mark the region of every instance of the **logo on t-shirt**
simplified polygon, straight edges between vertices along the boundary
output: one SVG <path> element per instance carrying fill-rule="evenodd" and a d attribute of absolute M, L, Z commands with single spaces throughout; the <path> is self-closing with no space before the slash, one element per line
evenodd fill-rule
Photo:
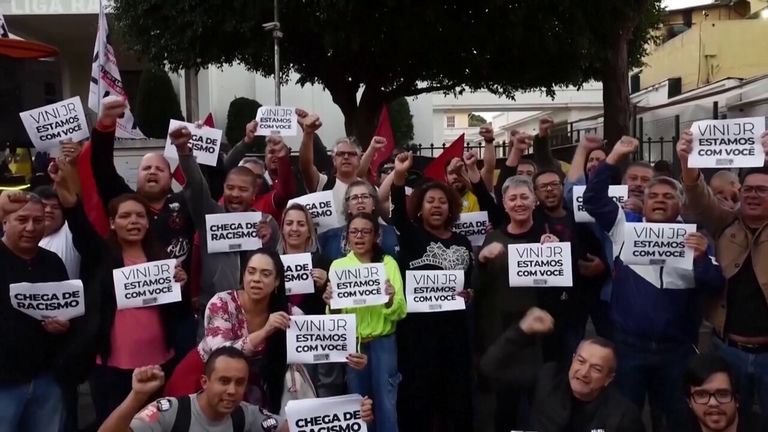
<path fill-rule="evenodd" d="M 277 431 L 279 425 L 277 419 L 276 419 L 270 415 L 267 415 L 266 417 L 261 423 L 262 428 L 264 432 L 272 432 Z"/>
<path fill-rule="evenodd" d="M 164 398 L 156 401 L 157 408 L 160 412 L 164 412 L 170 410 L 172 406 L 172 403 L 170 399 Z"/>

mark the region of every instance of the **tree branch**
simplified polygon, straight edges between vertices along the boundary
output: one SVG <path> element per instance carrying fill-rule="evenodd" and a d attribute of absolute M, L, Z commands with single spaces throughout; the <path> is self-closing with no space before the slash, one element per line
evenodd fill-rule
<path fill-rule="evenodd" d="M 442 91 L 450 91 L 455 89 L 460 86 L 454 84 L 447 84 L 443 85 L 438 85 L 422 87 L 417 87 L 410 90 L 406 90 L 402 92 L 397 92 L 397 89 L 393 90 L 390 94 L 398 96 L 398 97 L 403 96 L 407 97 L 410 96 L 414 96 L 422 94 L 427 93 Z"/>

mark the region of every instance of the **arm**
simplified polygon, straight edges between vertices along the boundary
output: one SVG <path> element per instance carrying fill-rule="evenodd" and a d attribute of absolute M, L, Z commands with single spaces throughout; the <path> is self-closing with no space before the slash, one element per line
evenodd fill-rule
<path fill-rule="evenodd" d="M 287 205 L 288 201 L 296 196 L 297 192 L 296 180 L 293 175 L 289 153 L 286 145 L 284 145 L 285 153 L 278 156 L 278 180 L 272 193 L 272 202 L 274 207 L 280 211 L 282 211 Z"/>
<path fill-rule="evenodd" d="M 127 432 L 133 430 L 137 432 L 161 432 L 170 428 L 168 424 L 170 420 L 163 411 L 159 411 L 155 404 L 149 404 L 141 414 L 136 415 L 150 397 L 162 388 L 165 381 L 165 376 L 160 366 L 153 365 L 138 368 L 133 371 L 131 391 L 124 401 L 117 407 L 99 429 L 98 432 Z"/>
<path fill-rule="evenodd" d="M 392 174 L 394 177 L 392 191 L 392 221 L 401 238 L 413 238 L 416 234 L 416 229 L 413 223 L 408 216 L 405 192 L 405 183 L 408 170 L 412 167 L 413 158 L 411 152 L 401 153 L 395 160 L 395 169 Z"/>
<path fill-rule="evenodd" d="M 119 174 L 114 165 L 114 151 L 115 129 L 113 125 L 111 129 L 107 126 L 99 124 L 92 130 L 91 137 L 92 149 L 91 164 L 94 180 L 101 200 L 106 209 L 110 201 L 116 197 L 125 193 L 132 193 L 133 191 Z"/>
<path fill-rule="evenodd" d="M 394 172 L 389 173 L 382 182 L 378 189 L 378 194 L 379 204 L 381 207 L 383 213 L 387 215 L 391 214 L 390 200 L 392 187 L 394 180 Z"/>
<path fill-rule="evenodd" d="M 705 290 L 711 293 L 720 293 L 724 288 L 726 283 L 726 279 L 723 274 L 720 264 L 716 260 L 714 256 L 714 249 L 712 245 L 708 244 L 704 255 L 700 257 L 695 257 L 693 261 L 693 269 L 696 288 Z"/>
<path fill-rule="evenodd" d="M 320 178 L 320 174 L 314 164 L 313 144 L 315 132 L 322 124 L 316 115 L 310 115 L 303 119 L 303 133 L 299 153 L 299 167 L 307 189 L 311 193 L 317 191 Z"/>
<path fill-rule="evenodd" d="M 553 156 L 549 144 L 548 139 L 552 127 L 554 123 L 553 118 L 546 116 L 539 119 L 539 133 L 534 137 L 533 144 L 533 156 L 537 166 L 541 169 L 551 169 L 560 170 L 560 164 Z"/>
<path fill-rule="evenodd" d="M 72 236 L 72 242 L 75 248 L 85 262 L 91 264 L 100 262 L 103 256 L 104 250 L 104 241 L 101 236 L 97 233 L 86 216 L 81 200 L 72 207 L 63 207 L 62 211 Z"/>
<path fill-rule="evenodd" d="M 257 145 L 263 149 L 265 145 L 265 137 L 255 135 L 257 128 L 257 124 L 256 119 L 246 124 L 245 129 L 245 135 L 241 141 L 231 149 L 224 160 L 224 168 L 226 172 L 237 166 L 247 153 L 256 150 Z"/>
<path fill-rule="evenodd" d="M 186 182 L 183 188 L 183 194 L 185 199 L 189 205 L 189 212 L 196 229 L 200 234 L 200 240 L 202 245 L 206 245 L 206 229 L 205 214 L 220 213 L 221 210 L 218 204 L 213 200 L 207 183 L 193 155 L 189 154 L 179 154 L 179 165 L 185 176 Z"/>
<path fill-rule="evenodd" d="M 487 189 L 493 189 L 493 181 L 496 159 L 496 157 L 494 141 L 485 141 L 483 152 L 483 166 L 480 173 L 483 181 Z"/>
<path fill-rule="evenodd" d="M 524 152 L 531 147 L 533 140 L 531 136 L 525 133 L 518 133 L 514 138 L 512 145 L 505 164 L 501 167 L 495 187 L 495 192 L 497 200 L 501 203 L 501 190 L 504 183 L 507 179 L 515 175 L 517 171 L 517 167 Z"/>
<path fill-rule="evenodd" d="M 594 174 L 589 180 L 583 196 L 584 202 L 584 207 L 588 214 L 595 218 L 596 223 L 605 232 L 611 232 L 616 224 L 622 210 L 618 204 L 610 198 L 608 193 L 611 180 L 616 173 L 620 171 L 620 167 L 607 163 L 603 163 L 595 169 Z"/>
<path fill-rule="evenodd" d="M 138 394 L 132 390 L 124 401 L 111 413 L 107 419 L 98 430 L 98 432 L 128 432 L 132 431 L 130 425 L 135 415 L 145 406 L 148 396 Z M 150 404 L 146 409 L 152 409 Z"/>
<path fill-rule="evenodd" d="M 471 188 L 477 199 L 480 210 L 488 212 L 489 222 L 495 227 L 500 227 L 506 224 L 507 219 L 504 211 L 495 201 L 486 187 L 485 181 L 483 181 L 481 172 L 477 168 L 477 157 L 474 151 L 464 153 L 464 162 L 467 169 L 467 177 L 471 184 Z"/>
<path fill-rule="evenodd" d="M 385 256 L 384 261 L 387 277 L 395 292 L 392 303 L 389 307 L 385 307 L 383 313 L 385 317 L 392 321 L 397 321 L 403 319 L 406 315 L 407 308 L 403 290 L 403 280 L 397 262 L 391 256 Z"/>

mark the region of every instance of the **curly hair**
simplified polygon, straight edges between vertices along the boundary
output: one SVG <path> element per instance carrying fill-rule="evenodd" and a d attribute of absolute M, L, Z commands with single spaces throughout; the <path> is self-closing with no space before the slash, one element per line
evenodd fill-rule
<path fill-rule="evenodd" d="M 432 190 L 438 190 L 443 192 L 448 200 L 448 216 L 445 222 L 444 228 L 451 229 L 458 220 L 462 209 L 462 201 L 457 192 L 452 188 L 442 182 L 430 181 L 415 189 L 412 195 L 411 204 L 411 214 L 415 214 L 417 223 L 423 226 L 423 221 L 421 218 L 421 212 L 427 193 Z"/>

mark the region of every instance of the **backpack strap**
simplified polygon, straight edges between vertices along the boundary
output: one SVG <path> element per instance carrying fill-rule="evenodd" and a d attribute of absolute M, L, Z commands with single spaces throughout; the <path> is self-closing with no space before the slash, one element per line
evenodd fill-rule
<path fill-rule="evenodd" d="M 238 405 L 232 413 L 231 412 L 232 428 L 233 432 L 245 432 L 245 415 L 243 410 L 242 405 Z"/>
<path fill-rule="evenodd" d="M 335 186 L 337 180 L 335 174 L 334 175 L 328 174 L 328 177 L 326 182 L 321 191 L 325 191 L 332 190 Z"/>
<path fill-rule="evenodd" d="M 191 400 L 189 395 L 177 398 L 178 406 L 175 420 L 172 428 L 170 432 L 186 432 L 190 430 L 191 420 Z"/>

